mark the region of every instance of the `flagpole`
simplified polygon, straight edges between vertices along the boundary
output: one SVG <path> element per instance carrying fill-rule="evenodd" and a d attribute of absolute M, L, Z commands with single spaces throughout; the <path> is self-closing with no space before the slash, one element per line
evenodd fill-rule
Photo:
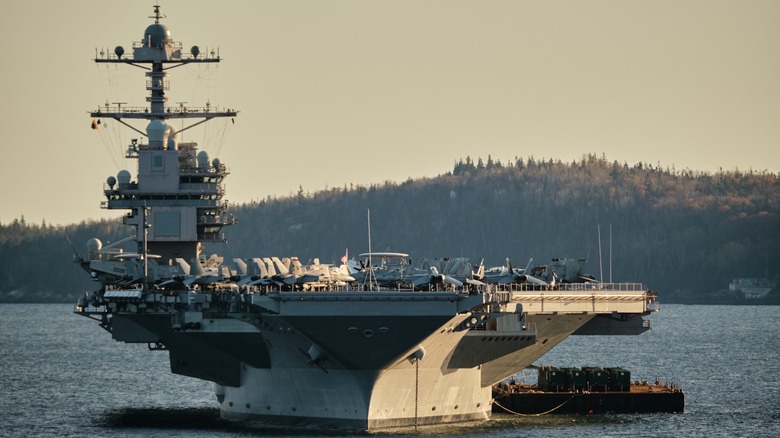
<path fill-rule="evenodd" d="M 368 236 L 368 244 L 369 260 L 370 258 L 372 253 L 371 242 L 371 232 L 370 213 L 370 209 L 367 209 L 366 220 L 367 218 Z"/>
<path fill-rule="evenodd" d="M 370 209 L 367 209 L 366 217 L 367 221 L 368 235 L 368 270 L 369 290 L 373 290 L 375 281 L 374 274 L 374 268 L 372 264 L 373 263 L 371 241 L 371 232 L 370 213 Z M 377 289 L 378 291 L 378 284 Z"/>
<path fill-rule="evenodd" d="M 599 255 L 599 263 L 600 271 L 599 282 L 603 284 L 603 275 L 602 254 L 601 242 L 600 229 L 600 224 L 598 224 L 597 227 L 598 233 Z"/>

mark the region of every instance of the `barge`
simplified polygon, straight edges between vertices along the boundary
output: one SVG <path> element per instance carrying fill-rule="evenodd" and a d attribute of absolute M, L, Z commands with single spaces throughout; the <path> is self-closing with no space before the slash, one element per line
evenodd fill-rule
<path fill-rule="evenodd" d="M 593 414 L 616 413 L 626 414 L 635 413 L 684 413 L 685 396 L 681 387 L 675 383 L 658 380 L 651 382 L 647 381 L 631 380 L 630 372 L 621 368 L 599 368 L 595 367 L 571 368 L 560 368 L 544 366 L 539 368 L 539 383 L 531 385 L 509 381 L 494 385 L 493 391 L 494 397 L 493 412 L 530 416 L 538 416 L 550 414 Z"/>

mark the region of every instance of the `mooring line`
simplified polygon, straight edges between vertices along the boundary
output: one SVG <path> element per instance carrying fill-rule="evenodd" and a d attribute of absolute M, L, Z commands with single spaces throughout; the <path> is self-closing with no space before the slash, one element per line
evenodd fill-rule
<path fill-rule="evenodd" d="M 507 412 L 515 415 L 522 416 L 534 417 L 546 415 L 555 411 L 560 408 L 573 399 L 577 395 L 575 394 L 565 401 L 559 405 L 554 408 L 544 412 L 536 414 L 525 414 L 513 411 L 501 405 L 498 401 L 494 399 L 493 402 L 496 405 Z"/>

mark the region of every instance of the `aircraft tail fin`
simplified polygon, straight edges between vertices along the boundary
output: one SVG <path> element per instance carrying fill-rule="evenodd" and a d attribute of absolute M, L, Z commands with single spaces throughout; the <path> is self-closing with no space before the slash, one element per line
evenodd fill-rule
<path fill-rule="evenodd" d="M 275 257 L 271 257 L 272 262 L 273 262 L 276 267 L 276 269 L 279 273 L 280 274 L 284 275 L 289 274 L 289 270 L 288 265 L 281 260 L 277 257 L 273 256 Z"/>
<path fill-rule="evenodd" d="M 485 277 L 485 275 L 484 258 L 482 258 L 475 273 L 473 277 L 476 279 L 481 280 Z"/>
<path fill-rule="evenodd" d="M 243 276 L 247 275 L 248 269 L 247 270 L 247 265 L 245 261 L 239 258 L 234 258 L 233 261 L 236 266 L 237 272 L 238 275 Z"/>
<path fill-rule="evenodd" d="M 194 261 L 193 259 L 193 263 L 191 266 L 191 273 L 196 276 L 203 276 L 206 274 L 205 270 L 198 260 L 196 258 Z"/>
<path fill-rule="evenodd" d="M 189 264 L 182 258 L 176 258 L 175 261 L 176 263 L 182 271 L 183 276 L 184 275 L 189 275 L 191 271 L 191 268 Z"/>
<path fill-rule="evenodd" d="M 263 260 L 266 265 L 267 273 L 269 276 L 273 276 L 277 275 L 277 272 L 274 266 L 274 263 L 271 258 L 263 258 Z"/>

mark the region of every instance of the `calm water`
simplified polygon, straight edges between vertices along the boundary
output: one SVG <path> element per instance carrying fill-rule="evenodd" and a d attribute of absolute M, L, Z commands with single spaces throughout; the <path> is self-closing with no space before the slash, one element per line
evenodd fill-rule
<path fill-rule="evenodd" d="M 677 381 L 686 391 L 686 412 L 682 414 L 523 417 L 497 416 L 490 422 L 460 426 L 436 427 L 385 434 L 363 434 L 357 436 L 422 436 L 443 435 L 482 438 L 544 436 L 780 436 L 780 307 L 748 307 L 666 305 L 652 317 L 653 330 L 637 337 L 571 337 L 538 362 L 560 366 L 621 366 L 632 371 L 632 376 L 652 379 L 656 377 Z M 219 419 L 212 384 L 170 374 L 166 352 L 148 352 L 145 345 L 128 345 L 115 342 L 93 322 L 71 313 L 71 306 L 58 304 L 0 304 L 0 437 L 33 436 L 122 436 L 185 437 L 220 436 L 317 436 L 319 432 L 266 430 Z"/>

